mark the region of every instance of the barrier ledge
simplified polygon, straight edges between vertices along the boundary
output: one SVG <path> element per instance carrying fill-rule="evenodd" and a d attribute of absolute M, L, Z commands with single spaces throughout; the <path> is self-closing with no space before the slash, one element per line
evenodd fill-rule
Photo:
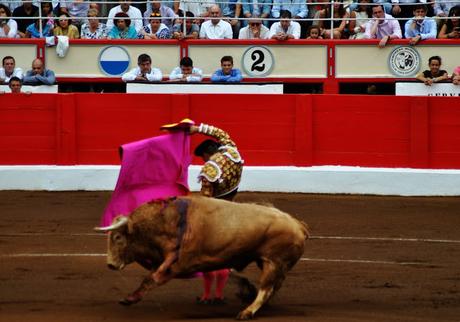
<path fill-rule="evenodd" d="M 281 166 L 277 167 L 270 167 L 246 166 L 244 172 L 239 191 L 279 192 L 290 193 L 358 194 L 413 196 L 460 196 L 460 170 L 440 170 L 389 168 L 373 168 L 330 166 L 300 167 Z M 74 190 L 97 191 L 114 190 L 120 166 L 0 166 L 0 190 L 27 190 L 70 191 Z M 200 187 L 196 179 L 201 167 L 192 165 L 189 169 L 189 185 L 192 191 L 199 191 Z"/>

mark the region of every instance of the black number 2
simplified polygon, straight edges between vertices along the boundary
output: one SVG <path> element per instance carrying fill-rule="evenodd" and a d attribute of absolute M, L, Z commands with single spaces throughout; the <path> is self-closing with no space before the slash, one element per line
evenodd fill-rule
<path fill-rule="evenodd" d="M 251 57 L 254 62 L 251 67 L 251 71 L 255 71 L 254 70 L 261 72 L 264 71 L 265 67 L 265 65 L 263 62 L 265 57 L 264 56 L 263 52 L 260 50 L 255 50 L 251 55 Z"/>

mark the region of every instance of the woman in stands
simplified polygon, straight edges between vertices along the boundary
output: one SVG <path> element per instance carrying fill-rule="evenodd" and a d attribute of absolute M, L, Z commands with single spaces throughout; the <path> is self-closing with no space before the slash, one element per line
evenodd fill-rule
<path fill-rule="evenodd" d="M 81 39 L 106 39 L 108 35 L 107 34 L 107 28 L 105 24 L 100 22 L 98 18 L 99 13 L 97 9 L 93 8 L 88 10 L 88 18 L 89 16 L 88 23 L 83 23 L 81 30 Z"/>
<path fill-rule="evenodd" d="M 53 34 L 54 25 L 53 22 L 48 19 L 41 19 L 37 13 L 37 18 L 34 23 L 30 24 L 27 28 L 25 34 L 25 38 L 40 38 L 52 36 Z M 40 23 L 42 26 L 42 34 L 40 34 Z"/>
<path fill-rule="evenodd" d="M 11 13 L 10 8 L 3 4 L 0 4 L 0 38 L 17 38 L 19 37 L 18 32 L 17 22 L 13 19 L 11 19 Z"/>
<path fill-rule="evenodd" d="M 350 39 L 365 39 L 365 26 L 368 21 L 372 18 L 372 11 L 371 0 L 358 0 L 358 6 L 355 11 L 350 12 L 350 18 L 355 19 L 355 26 L 353 29 L 351 26 L 353 20 L 350 21 L 350 26 L 349 30 L 351 35 L 350 34 Z"/>
<path fill-rule="evenodd" d="M 135 29 L 131 24 L 131 20 L 128 15 L 124 12 L 118 12 L 114 17 L 114 24 L 113 28 L 109 32 L 108 39 L 137 39 L 137 33 Z"/>
<path fill-rule="evenodd" d="M 331 39 L 331 28 L 332 30 L 332 35 L 334 39 L 346 38 L 345 33 L 347 25 L 348 19 L 350 15 L 345 9 L 343 5 L 342 1 L 338 2 L 334 2 L 333 7 L 333 16 L 332 14 L 333 21 L 331 21 L 331 5 L 325 5 L 325 9 L 321 10 L 319 13 L 319 18 L 326 19 L 328 20 L 320 20 L 319 25 L 323 31 L 322 35 L 324 39 Z M 355 28 L 355 22 L 354 20 L 350 22 L 350 28 Z"/>
<path fill-rule="evenodd" d="M 438 35 L 438 38 L 445 39 L 449 38 L 450 39 L 459 39 L 460 37 L 460 5 L 459 5 L 452 7 L 449 12 L 449 18 L 452 18 L 450 19 L 446 19 L 446 21 L 441 28 L 441 29 Z"/>
<path fill-rule="evenodd" d="M 152 12 L 149 19 L 149 24 L 145 26 L 143 30 L 141 30 L 139 34 L 139 38 L 144 39 L 171 39 L 171 33 L 169 29 L 165 24 L 161 23 L 161 14 L 158 12 Z"/>
<path fill-rule="evenodd" d="M 68 39 L 76 39 L 80 38 L 79 32 L 77 27 L 76 26 L 72 24 L 72 21 L 69 14 L 65 13 L 62 13 L 59 17 L 58 23 L 56 27 L 54 28 L 53 32 L 55 36 L 66 36 L 70 38 Z"/>

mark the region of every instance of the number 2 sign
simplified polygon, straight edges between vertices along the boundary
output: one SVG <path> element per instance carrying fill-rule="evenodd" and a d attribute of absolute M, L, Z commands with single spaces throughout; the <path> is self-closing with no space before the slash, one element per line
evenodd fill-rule
<path fill-rule="evenodd" d="M 274 60 L 273 56 L 271 52 L 267 47 L 259 46 L 254 46 L 248 48 L 244 53 L 242 59 L 242 66 L 245 73 L 250 76 L 255 77 L 259 77 L 266 76 L 270 74 L 274 66 Z"/>

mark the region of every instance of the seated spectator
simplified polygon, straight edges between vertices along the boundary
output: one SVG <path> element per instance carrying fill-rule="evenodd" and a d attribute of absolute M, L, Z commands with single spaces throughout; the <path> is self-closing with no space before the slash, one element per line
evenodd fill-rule
<path fill-rule="evenodd" d="M 49 18 L 48 23 L 50 24 L 55 25 L 55 20 L 54 22 L 55 15 L 53 11 L 53 6 L 52 2 L 45 2 L 45 1 L 40 3 L 41 7 L 41 16 L 42 18 L 47 17 Z"/>
<path fill-rule="evenodd" d="M 175 23 L 173 27 L 173 34 L 172 38 L 180 40 L 185 39 L 196 39 L 199 37 L 200 27 L 194 23 L 193 17 L 194 17 L 193 13 L 189 11 L 185 12 L 185 19 L 183 18 L 176 19 Z M 185 34 L 183 27 L 185 21 Z"/>
<path fill-rule="evenodd" d="M 11 17 L 11 12 L 9 8 L 5 5 L 0 3 L 0 38 L 18 38 L 19 36 L 18 31 L 18 27 L 17 22 L 13 19 Z"/>
<path fill-rule="evenodd" d="M 107 23 L 107 28 L 109 31 L 113 29 L 115 23 L 113 18 L 119 13 L 123 13 L 127 15 L 133 22 L 133 26 L 136 32 L 136 36 L 143 28 L 143 20 L 141 11 L 137 8 L 131 5 L 130 6 L 131 1 L 125 1 L 121 0 L 119 5 L 112 8 L 109 12 Z"/>
<path fill-rule="evenodd" d="M 286 10 L 281 12 L 281 17 L 280 15 L 281 20 L 272 24 L 270 28 L 269 38 L 278 40 L 282 41 L 290 39 L 300 39 L 301 28 L 299 23 L 291 20 L 291 12 Z"/>
<path fill-rule="evenodd" d="M 185 12 L 189 11 L 193 13 L 195 17 L 208 17 L 210 14 L 210 7 L 216 3 L 215 0 L 201 1 L 202 2 L 195 0 L 180 0 L 174 3 L 174 12 L 178 12 L 179 9 Z"/>
<path fill-rule="evenodd" d="M 69 15 L 65 13 L 64 13 L 59 16 L 58 24 L 57 25 L 53 30 L 53 34 L 56 36 L 66 36 L 70 38 L 68 39 L 79 39 L 80 37 L 78 29 L 75 25 L 73 25 Z"/>
<path fill-rule="evenodd" d="M 233 60 L 232 56 L 223 56 L 221 59 L 221 69 L 217 70 L 211 77 L 211 82 L 215 82 L 238 83 L 242 81 L 243 78 L 240 70 L 236 68 L 233 68 Z"/>
<path fill-rule="evenodd" d="M 107 28 L 105 24 L 100 22 L 98 18 L 99 13 L 97 9 L 89 9 L 88 14 L 88 23 L 83 24 L 81 30 L 81 39 L 106 39 L 108 35 Z"/>
<path fill-rule="evenodd" d="M 165 25 L 171 30 L 173 26 L 174 22 L 174 21 L 177 16 L 171 8 L 165 5 L 162 2 L 155 0 L 149 2 L 150 5 L 143 15 L 144 19 L 143 22 L 144 26 L 150 25 L 150 21 L 149 17 L 150 17 L 152 13 L 159 13 L 159 14 L 162 18 L 161 22 Z"/>
<path fill-rule="evenodd" d="M 124 12 L 116 13 L 114 18 L 115 24 L 109 32 L 108 39 L 137 39 L 138 34 L 135 29 L 131 24 L 131 20 L 130 20 L 128 15 Z"/>
<path fill-rule="evenodd" d="M 385 13 L 382 6 L 379 4 L 377 4 L 372 7 L 372 11 L 373 19 L 366 24 L 365 29 L 365 38 L 370 39 L 380 39 L 379 48 L 384 48 L 390 39 L 398 39 L 402 38 L 402 33 L 398 21 L 393 19 L 391 15 Z"/>
<path fill-rule="evenodd" d="M 457 66 L 454 70 L 452 74 L 452 81 L 454 85 L 460 85 L 460 66 Z"/>
<path fill-rule="evenodd" d="M 152 68 L 151 64 L 152 62 L 151 57 L 146 54 L 142 54 L 138 56 L 138 63 L 137 61 L 138 66 L 132 69 L 128 72 L 122 75 L 122 79 L 124 82 L 135 81 L 140 81 L 157 82 L 162 80 L 162 74 L 159 68 Z"/>
<path fill-rule="evenodd" d="M 180 62 L 180 67 L 176 67 L 169 76 L 169 82 L 201 82 L 203 77 L 203 73 L 201 69 L 193 67 L 193 60 L 189 57 L 183 57 Z"/>
<path fill-rule="evenodd" d="M 41 38 L 48 37 L 53 35 L 54 24 L 51 24 L 51 21 L 38 18 L 37 18 L 34 23 L 30 24 L 26 29 L 25 38 Z M 40 33 L 40 24 L 42 24 L 42 33 Z"/>
<path fill-rule="evenodd" d="M 453 7 L 452 7 L 449 12 L 449 18 L 452 18 L 450 19 L 446 19 L 446 20 L 442 26 L 439 33 L 438 38 L 445 39 L 449 38 L 450 39 L 456 39 L 460 38 L 460 5 L 457 6 Z"/>
<path fill-rule="evenodd" d="M 16 94 L 21 93 L 22 84 L 22 80 L 19 78 L 15 76 L 12 76 L 8 85 L 12 93 Z"/>
<path fill-rule="evenodd" d="M 256 16 L 253 16 L 249 21 L 249 25 L 245 27 L 240 29 L 239 35 L 238 39 L 269 39 L 270 30 L 264 25 L 263 25 L 261 20 Z"/>
<path fill-rule="evenodd" d="M 138 37 L 142 39 L 171 39 L 171 33 L 169 29 L 166 25 L 161 22 L 162 21 L 160 13 L 153 12 L 150 17 L 150 21 L 149 25 L 145 26 L 141 32 Z"/>
<path fill-rule="evenodd" d="M 317 25 L 311 25 L 308 29 L 307 34 L 307 38 L 305 39 L 323 39 L 323 37 L 321 35 L 321 30 L 319 26 Z"/>
<path fill-rule="evenodd" d="M 227 22 L 231 25 L 233 33 L 233 38 L 236 39 L 238 38 L 240 27 L 241 29 L 241 24 L 238 19 L 241 15 L 241 0 L 229 0 L 222 2 L 218 2 L 221 9 L 222 14 L 224 18 L 223 20 Z"/>
<path fill-rule="evenodd" d="M 392 13 L 393 16 L 402 20 L 398 20 L 401 30 L 405 30 L 405 24 L 407 23 L 408 19 L 413 17 L 413 13 L 416 5 L 425 4 L 429 1 L 421 0 L 392 0 L 393 4 Z M 428 10 L 434 11 L 431 9 L 433 8 L 430 4 L 430 10 L 427 6 L 427 13 L 428 13 Z M 428 14 L 426 16 L 432 16 L 432 14 Z"/>
<path fill-rule="evenodd" d="M 351 11 L 350 16 L 351 19 L 355 19 L 354 23 L 355 27 L 352 26 L 352 21 L 350 21 L 349 29 L 350 33 L 350 39 L 365 39 L 365 28 L 367 22 L 371 19 L 373 14 L 372 11 L 371 0 L 358 0 L 358 5 L 354 11 Z"/>
<path fill-rule="evenodd" d="M 450 12 L 453 7 L 458 6 L 460 5 L 460 1 L 444 0 L 434 0 L 434 5 L 433 9 L 436 16 L 437 17 L 445 17 L 450 16 Z"/>
<path fill-rule="evenodd" d="M 45 68 L 42 60 L 38 58 L 33 60 L 32 65 L 32 70 L 28 70 L 24 78 L 24 84 L 35 85 L 53 85 L 56 81 L 54 72 L 51 70 Z"/>
<path fill-rule="evenodd" d="M 82 24 L 87 22 L 86 18 L 91 5 L 89 0 L 63 0 L 65 1 L 60 0 L 60 13 L 68 14 L 72 20 L 74 25 L 80 28 Z"/>
<path fill-rule="evenodd" d="M 441 65 L 441 57 L 437 56 L 433 56 L 429 58 L 429 70 L 426 70 L 416 76 L 416 79 L 422 81 L 425 85 L 430 86 L 434 83 L 435 83 L 449 79 L 447 71 L 443 70 L 440 69 Z"/>
<path fill-rule="evenodd" d="M 259 17 L 265 19 L 270 17 L 271 10 L 271 6 L 272 0 L 242 0 L 242 5 L 243 17 L 248 19 L 254 17 Z M 243 20 L 241 23 L 243 27 L 247 26 L 250 20 Z M 262 20 L 264 25 L 269 28 L 269 20 Z"/>
<path fill-rule="evenodd" d="M 302 19 L 308 17 L 308 8 L 305 1 L 283 0 L 273 0 L 273 5 L 271 11 L 271 16 L 274 18 L 281 18 L 282 12 L 285 11 L 289 11 L 291 15 L 291 18 L 296 19 Z M 307 26 L 307 22 L 301 21 L 300 20 L 299 24 L 304 35 Z M 300 34 L 299 37 L 300 39 Z"/>
<path fill-rule="evenodd" d="M 342 2 L 334 2 L 333 7 L 334 5 L 333 15 L 332 17 L 333 21 L 331 21 L 331 5 L 326 5 L 324 9 L 319 12 L 319 18 L 329 20 L 319 20 L 319 25 L 323 31 L 322 38 L 329 39 L 338 39 L 345 38 L 345 29 L 347 25 L 347 21 L 350 16 L 348 12 L 345 9 Z"/>
<path fill-rule="evenodd" d="M 2 66 L 0 69 L 0 84 L 5 84 L 9 83 L 10 79 L 13 77 L 17 77 L 20 79 L 24 78 L 23 77 L 23 72 L 21 68 L 17 67 L 15 67 L 15 61 L 14 57 L 10 56 L 5 56 L 2 61 Z"/>
<path fill-rule="evenodd" d="M 419 4 L 414 6 L 414 12 L 413 10 L 414 17 L 405 23 L 405 37 L 410 39 L 409 44 L 412 45 L 416 45 L 420 40 L 431 39 L 435 39 L 437 34 L 437 28 L 435 20 L 431 18 L 426 18 L 427 10 L 426 5 Z"/>
<path fill-rule="evenodd" d="M 369 1 L 369 3 L 379 4 L 382 5 L 383 8 L 385 12 L 386 13 L 391 15 L 392 13 L 393 6 L 392 3 L 399 3 L 398 0 L 372 0 L 374 1 Z M 359 1 L 351 3 L 348 7 L 348 9 L 351 13 L 351 11 L 355 11 L 356 9 L 359 5 Z"/>
<path fill-rule="evenodd" d="M 233 32 L 230 23 L 226 22 L 221 19 L 221 11 L 219 5 L 212 5 L 209 10 L 210 16 L 211 18 L 202 23 L 200 30 L 200 39 L 233 39 Z"/>
<path fill-rule="evenodd" d="M 13 17 L 18 17 L 14 20 L 16 20 L 18 28 L 18 34 L 19 34 L 21 38 L 26 38 L 26 29 L 32 24 L 33 20 L 25 18 L 30 18 L 38 16 L 39 7 L 33 5 L 31 2 L 23 1 L 23 4 L 15 9 L 14 9 L 13 13 Z"/>

